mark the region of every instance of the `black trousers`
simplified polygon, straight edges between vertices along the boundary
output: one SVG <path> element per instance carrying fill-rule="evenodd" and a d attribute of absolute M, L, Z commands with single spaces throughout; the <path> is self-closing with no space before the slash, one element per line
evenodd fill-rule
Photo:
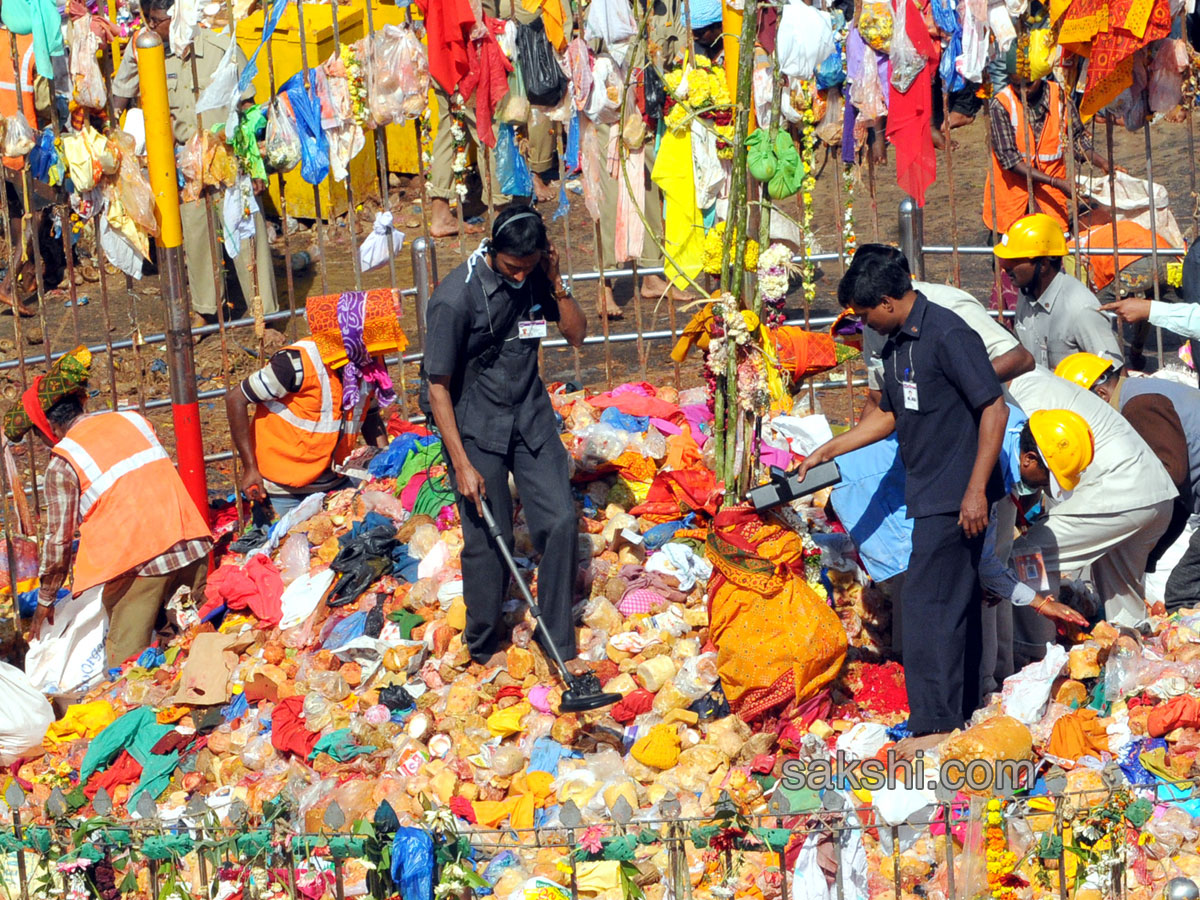
<path fill-rule="evenodd" d="M 902 653 L 910 712 L 909 727 L 914 735 L 948 731 L 962 726 L 978 706 L 980 698 L 980 666 L 982 646 L 981 617 L 983 597 L 977 574 L 984 536 L 968 540 L 957 523 L 958 513 L 915 518 L 910 561 L 901 595 Z"/>
<path fill-rule="evenodd" d="M 1164 594 L 1164 602 L 1168 612 L 1190 607 L 1200 604 L 1200 528 L 1192 534 L 1188 547 L 1169 575 Z"/>
<path fill-rule="evenodd" d="M 536 598 L 546 626 L 565 661 L 577 657 L 572 607 L 578 564 L 578 520 L 570 487 L 567 452 L 555 435 L 536 451 L 530 449 L 516 433 L 504 455 L 481 450 L 473 441 L 464 440 L 466 455 L 485 481 L 488 502 L 509 549 L 513 547 L 513 504 L 509 486 L 509 473 L 513 476 L 534 547 L 540 558 Z M 465 641 L 473 658 L 483 662 L 507 642 L 502 605 L 508 594 L 511 576 L 474 505 L 459 497 L 458 506 L 463 528 L 464 546 L 462 556 L 464 599 L 467 609 Z"/>

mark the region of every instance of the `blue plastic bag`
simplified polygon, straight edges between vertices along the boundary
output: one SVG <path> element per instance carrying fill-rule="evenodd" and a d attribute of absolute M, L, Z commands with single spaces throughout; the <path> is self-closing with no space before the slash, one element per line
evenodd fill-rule
<path fill-rule="evenodd" d="M 433 900 L 434 851 L 431 834 L 418 828 L 400 827 L 396 832 L 393 843 L 391 876 L 394 882 L 399 885 L 404 900 Z"/>
<path fill-rule="evenodd" d="M 845 62 L 843 52 L 843 46 L 841 42 L 837 42 L 835 51 L 828 56 L 818 65 L 816 72 L 816 81 L 818 89 L 823 90 L 842 85 L 845 81 Z"/>
<path fill-rule="evenodd" d="M 38 134 L 37 142 L 28 155 L 28 162 L 31 175 L 37 180 L 44 183 L 49 183 L 49 174 L 53 166 L 60 161 L 54 143 L 55 137 L 52 129 L 48 128 Z"/>
<path fill-rule="evenodd" d="M 511 197 L 519 196 L 524 197 L 531 196 L 533 191 L 532 174 L 527 163 L 518 151 L 512 126 L 508 124 L 501 124 L 498 129 L 497 143 L 493 155 L 496 168 L 496 174 L 501 192 Z"/>
<path fill-rule="evenodd" d="M 316 95 L 305 90 L 302 72 L 298 72 L 283 84 L 280 91 L 287 94 L 296 118 L 296 128 L 299 133 L 302 153 L 301 174 L 305 181 L 315 185 L 325 180 L 330 170 L 328 141 L 321 127 L 320 102 Z"/>

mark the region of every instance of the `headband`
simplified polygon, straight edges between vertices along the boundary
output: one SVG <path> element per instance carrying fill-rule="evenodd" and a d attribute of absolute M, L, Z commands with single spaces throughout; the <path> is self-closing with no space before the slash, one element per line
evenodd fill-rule
<path fill-rule="evenodd" d="M 493 240 L 506 228 L 513 223 L 526 218 L 534 218 L 543 223 L 542 217 L 537 212 L 530 210 L 526 210 L 518 213 L 503 222 L 499 227 L 494 230 L 492 237 Z"/>

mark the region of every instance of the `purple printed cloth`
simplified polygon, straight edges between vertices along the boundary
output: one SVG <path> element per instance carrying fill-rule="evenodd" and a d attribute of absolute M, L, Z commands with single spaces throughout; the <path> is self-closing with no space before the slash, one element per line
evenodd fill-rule
<path fill-rule="evenodd" d="M 348 361 L 342 372 L 343 396 L 342 405 L 344 410 L 354 408 L 359 403 L 364 382 L 375 385 L 378 405 L 384 408 L 394 403 L 396 399 L 392 381 L 383 362 L 368 353 L 364 337 L 367 294 L 360 291 L 348 291 L 338 297 L 337 316 Z"/>

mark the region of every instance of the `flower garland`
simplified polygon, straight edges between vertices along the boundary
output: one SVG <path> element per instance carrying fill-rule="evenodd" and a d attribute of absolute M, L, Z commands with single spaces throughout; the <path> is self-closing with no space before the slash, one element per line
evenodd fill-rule
<path fill-rule="evenodd" d="M 340 59 L 344 67 L 347 80 L 353 118 L 355 122 L 360 127 L 366 129 L 368 125 L 369 117 L 365 79 L 359 58 L 352 45 L 347 44 L 341 47 Z"/>
<path fill-rule="evenodd" d="M 857 240 L 854 228 L 854 195 L 855 181 L 854 166 L 846 164 L 843 169 L 843 192 L 844 202 L 842 235 L 845 257 L 852 257 L 857 247 Z"/>
<path fill-rule="evenodd" d="M 815 80 L 803 80 L 793 92 L 793 104 L 801 114 L 801 125 L 800 152 L 804 174 L 801 184 L 802 205 L 800 226 L 804 237 L 806 252 L 804 261 L 799 266 L 805 304 L 811 303 L 816 297 L 815 275 L 817 267 L 807 258 L 815 251 L 815 238 L 812 231 L 814 190 L 816 186 L 816 166 L 815 155 L 817 118 L 815 107 L 817 89 Z"/>
<path fill-rule="evenodd" d="M 707 57 L 697 55 L 694 65 L 669 71 L 663 75 L 667 96 L 664 106 L 664 123 L 673 133 L 689 129 L 692 121 L 698 118 L 716 133 L 718 158 L 732 160 L 734 148 L 733 104 L 724 71 L 721 67 L 713 65 Z"/>
<path fill-rule="evenodd" d="M 757 277 L 758 289 L 762 305 L 764 324 L 770 327 L 778 327 L 785 322 L 784 306 L 790 283 L 790 276 L 799 272 L 801 268 L 792 261 L 792 251 L 785 245 L 777 243 L 758 253 Z"/>
<path fill-rule="evenodd" d="M 721 270 L 722 256 L 726 222 L 718 222 L 706 234 L 704 240 L 704 254 L 703 269 L 706 273 L 720 276 Z M 760 249 L 758 242 L 748 238 L 741 268 L 746 271 L 759 269 Z M 736 233 L 733 240 L 736 244 Z"/>
<path fill-rule="evenodd" d="M 468 146 L 468 132 L 465 123 L 465 104 L 461 94 L 456 92 L 451 101 L 451 134 L 454 150 L 452 168 L 455 184 L 455 192 L 461 200 L 467 196 L 466 174 L 469 169 Z"/>
<path fill-rule="evenodd" d="M 753 311 L 739 309 L 731 293 L 725 292 L 713 305 L 714 325 L 706 360 L 706 374 L 711 376 L 709 382 L 710 396 L 715 387 L 716 378 L 726 374 L 730 351 L 738 354 L 736 373 L 738 406 L 749 415 L 764 415 L 770 410 L 771 402 L 770 384 L 766 367 L 768 363 L 761 352 L 750 353 L 754 349 L 753 336 L 764 333 L 759 318 Z"/>
<path fill-rule="evenodd" d="M 420 148 L 422 161 L 427 172 L 432 168 L 432 149 L 433 141 L 432 118 L 432 108 L 427 104 L 420 114 L 419 122 Z"/>
<path fill-rule="evenodd" d="M 991 899 L 996 900 L 1015 900 L 1017 887 L 1027 886 L 1024 880 L 1015 874 L 1018 861 L 1015 853 L 1008 849 L 1008 842 L 1004 827 L 1003 806 L 1001 799 L 993 798 L 988 801 L 986 809 L 984 838 L 986 853 L 986 864 L 987 882 Z"/>

